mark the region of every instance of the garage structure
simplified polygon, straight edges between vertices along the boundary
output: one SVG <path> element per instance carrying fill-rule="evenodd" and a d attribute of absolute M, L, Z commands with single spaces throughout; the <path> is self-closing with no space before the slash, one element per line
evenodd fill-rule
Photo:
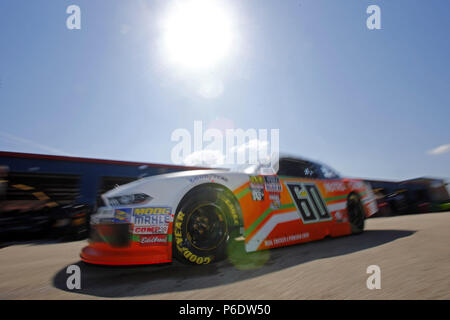
<path fill-rule="evenodd" d="M 13 202 L 15 206 L 33 201 L 35 203 L 44 202 L 49 206 L 57 206 L 71 204 L 87 204 L 93 207 L 98 203 L 101 194 L 117 186 L 148 176 L 185 170 L 202 169 L 198 167 L 193 167 L 122 161 L 72 157 L 35 154 L 7 152 L 0 152 L 0 166 L 2 170 L 3 198 L 3 204 Z"/>

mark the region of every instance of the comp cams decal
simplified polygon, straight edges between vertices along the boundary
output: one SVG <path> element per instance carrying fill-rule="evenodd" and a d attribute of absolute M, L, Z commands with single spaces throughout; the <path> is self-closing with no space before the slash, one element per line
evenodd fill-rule
<path fill-rule="evenodd" d="M 158 226 L 160 225 L 148 226 L 144 225 L 140 226 L 141 225 L 135 225 L 133 228 L 133 232 L 131 233 L 138 235 L 158 234 L 167 234 L 168 232 L 168 225 L 164 225 Z"/>
<path fill-rule="evenodd" d="M 313 223 L 332 220 L 332 218 L 324 201 L 316 185 L 312 183 L 294 183 L 286 182 L 286 185 L 291 196 L 294 201 L 297 208 L 298 213 L 304 224 Z"/>

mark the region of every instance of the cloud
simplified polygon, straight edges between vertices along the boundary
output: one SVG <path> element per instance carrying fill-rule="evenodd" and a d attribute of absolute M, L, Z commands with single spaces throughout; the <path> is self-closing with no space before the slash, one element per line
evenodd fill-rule
<path fill-rule="evenodd" d="M 199 150 L 201 151 L 196 151 L 187 156 L 183 161 L 185 165 L 192 166 L 216 166 L 224 164 L 224 155 L 218 150 Z"/>
<path fill-rule="evenodd" d="M 446 153 L 450 151 L 450 144 L 446 144 L 439 146 L 433 149 L 428 151 L 428 154 L 435 155 L 440 155 Z"/>
<path fill-rule="evenodd" d="M 266 150 L 264 149 L 269 145 L 268 141 L 264 140 L 252 139 L 245 143 L 238 146 L 231 147 L 231 151 L 236 152 L 245 152 L 248 150 L 258 152 L 262 149 Z"/>
<path fill-rule="evenodd" d="M 242 165 L 257 164 L 271 164 L 271 162 L 278 159 L 272 156 L 278 156 L 278 152 L 273 155 L 268 154 L 269 141 L 256 139 L 252 139 L 247 142 L 236 146 L 233 146 L 227 150 L 225 154 L 220 150 L 216 149 L 206 149 L 193 152 L 183 159 L 183 164 L 190 166 L 226 167 L 234 167 Z M 245 161 L 239 163 L 239 159 Z M 236 159 L 235 155 L 239 155 Z M 238 158 L 240 154 L 242 158 Z"/>

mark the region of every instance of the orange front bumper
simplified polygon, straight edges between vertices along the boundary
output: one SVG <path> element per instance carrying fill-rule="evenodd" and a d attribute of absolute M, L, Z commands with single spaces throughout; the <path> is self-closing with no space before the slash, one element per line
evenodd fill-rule
<path fill-rule="evenodd" d="M 90 245 L 83 248 L 80 256 L 82 261 L 93 264 L 106 265 L 137 265 L 156 264 L 173 262 L 172 261 L 171 249 L 166 248 L 156 247 L 149 249 L 145 249 L 119 248 L 121 249 L 113 248 L 106 244 L 97 244 L 95 245 Z"/>
<path fill-rule="evenodd" d="M 88 263 L 102 265 L 141 265 L 167 263 L 172 262 L 172 244 L 170 235 L 147 235 L 144 237 L 166 237 L 166 241 L 162 243 L 158 242 L 149 243 L 141 240 L 140 236 L 134 236 L 130 234 L 126 235 L 124 231 L 127 233 L 127 227 L 123 225 L 118 227 L 125 227 L 117 232 L 116 227 L 119 225 L 96 225 L 92 230 L 95 235 L 90 241 L 88 246 L 84 247 L 81 252 L 80 256 L 83 261 Z M 117 233 L 124 235 L 118 241 Z"/>

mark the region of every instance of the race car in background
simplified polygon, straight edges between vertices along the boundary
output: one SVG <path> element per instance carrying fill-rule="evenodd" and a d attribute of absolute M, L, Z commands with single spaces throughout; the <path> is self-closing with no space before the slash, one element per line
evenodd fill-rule
<path fill-rule="evenodd" d="M 83 249 L 80 256 L 86 263 L 109 265 L 131 265 L 165 263 L 171 262 L 173 257 L 180 261 L 199 265 L 212 263 L 226 257 L 228 248 L 233 241 L 243 241 L 247 253 L 322 239 L 327 236 L 334 237 L 363 232 L 365 218 L 374 214 L 377 209 L 376 200 L 369 185 L 358 179 L 343 179 L 327 166 L 308 160 L 291 157 L 284 157 L 279 159 L 276 174 L 262 174 L 258 166 L 249 167 L 243 172 L 233 172 L 226 170 L 199 170 L 173 173 L 149 177 L 115 188 L 102 195 L 104 204 L 91 218 L 91 234 L 88 246 Z"/>

